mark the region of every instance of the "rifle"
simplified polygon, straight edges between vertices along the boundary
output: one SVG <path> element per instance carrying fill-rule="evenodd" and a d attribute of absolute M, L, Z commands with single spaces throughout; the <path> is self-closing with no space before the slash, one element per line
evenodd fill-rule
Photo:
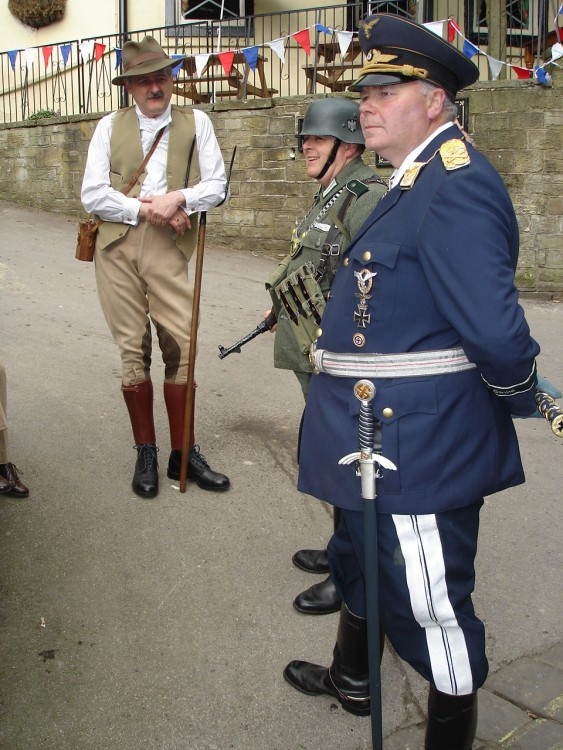
<path fill-rule="evenodd" d="M 241 353 L 241 347 L 259 335 L 271 329 L 276 324 L 277 320 L 276 316 L 273 310 L 271 310 L 267 317 L 262 321 L 248 334 L 231 346 L 226 348 L 220 345 L 219 346 L 219 358 L 222 359 L 234 352 Z"/>

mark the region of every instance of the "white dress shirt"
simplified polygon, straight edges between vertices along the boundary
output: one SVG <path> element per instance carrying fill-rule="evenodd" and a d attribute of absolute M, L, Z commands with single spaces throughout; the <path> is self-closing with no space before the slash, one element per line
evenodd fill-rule
<path fill-rule="evenodd" d="M 407 169 L 409 167 L 415 162 L 417 157 L 437 135 L 448 128 L 453 126 L 454 122 L 448 122 L 438 128 L 422 143 L 407 155 L 407 156 L 399 167 L 393 171 L 389 179 L 389 190 L 393 189 L 398 184 L 399 184 Z"/>
<path fill-rule="evenodd" d="M 112 187 L 110 180 L 110 140 L 116 112 L 112 112 L 101 119 L 97 126 L 89 146 L 87 162 L 82 185 L 81 198 L 85 211 L 97 214 L 102 220 L 137 225 L 141 203 L 137 198 L 126 196 Z M 225 197 L 227 185 L 224 163 L 210 118 L 202 111 L 194 110 L 197 149 L 201 178 L 195 186 L 179 190 L 185 196 L 185 210 L 187 214 L 205 211 L 219 204 Z M 141 188 L 140 197 L 163 195 L 168 192 L 166 177 L 169 131 L 167 127 L 146 167 L 147 173 Z M 152 118 L 144 116 L 136 105 L 136 111 L 139 123 L 143 153 L 147 154 L 159 130 L 171 123 L 171 105 L 160 117 Z"/>

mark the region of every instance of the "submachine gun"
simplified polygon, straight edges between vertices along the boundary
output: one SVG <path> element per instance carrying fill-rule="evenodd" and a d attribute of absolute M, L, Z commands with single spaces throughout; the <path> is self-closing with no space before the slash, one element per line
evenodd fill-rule
<path fill-rule="evenodd" d="M 276 324 L 277 320 L 276 316 L 273 310 L 271 310 L 267 317 L 256 326 L 253 330 L 230 347 L 224 347 L 219 344 L 219 358 L 222 359 L 234 352 L 239 353 L 241 352 L 241 347 L 259 335 L 271 329 Z"/>

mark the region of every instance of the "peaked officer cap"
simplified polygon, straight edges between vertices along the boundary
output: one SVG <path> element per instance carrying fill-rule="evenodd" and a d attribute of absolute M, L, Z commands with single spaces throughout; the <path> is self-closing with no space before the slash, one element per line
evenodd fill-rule
<path fill-rule="evenodd" d="M 448 42 L 424 27 L 403 17 L 381 13 L 366 17 L 359 25 L 359 41 L 365 56 L 365 62 L 357 80 L 348 89 L 352 91 L 360 91 L 365 86 L 380 86 L 420 80 L 432 83 L 443 89 L 453 100 L 459 90 L 474 83 L 479 78 L 479 70 L 475 64 Z"/>
<path fill-rule="evenodd" d="M 122 54 L 122 74 L 113 79 L 112 83 L 116 85 L 122 85 L 127 77 L 136 76 L 141 76 L 156 72 L 178 64 L 184 58 L 179 58 L 171 59 L 153 36 L 147 36 L 140 42 L 128 41 L 123 45 Z"/>

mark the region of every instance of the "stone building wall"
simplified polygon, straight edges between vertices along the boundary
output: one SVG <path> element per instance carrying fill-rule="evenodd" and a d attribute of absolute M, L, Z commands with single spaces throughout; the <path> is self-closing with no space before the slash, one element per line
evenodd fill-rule
<path fill-rule="evenodd" d="M 510 192 L 518 217 L 521 233 L 521 250 L 517 281 L 520 291 L 541 299 L 563 299 L 563 112 L 562 103 L 563 75 L 555 75 L 553 88 L 545 88 L 524 81 L 479 83 L 464 93 L 468 100 L 468 129 L 476 144 L 500 172 Z M 225 102 L 201 106 L 212 118 L 227 164 L 236 145 L 229 203 L 208 213 L 208 244 L 277 257 L 286 253 L 291 230 L 296 219 L 304 213 L 317 187 L 306 177 L 296 145 L 297 125 L 313 96 L 246 102 Z M 0 126 L 0 199 L 75 216 L 82 214 L 79 193 L 88 144 L 100 115 L 87 115 Z M 468 253 L 473 240 L 469 223 L 458 230 L 468 234 Z M 388 176 L 390 169 L 384 167 L 379 170 L 383 177 Z"/>

